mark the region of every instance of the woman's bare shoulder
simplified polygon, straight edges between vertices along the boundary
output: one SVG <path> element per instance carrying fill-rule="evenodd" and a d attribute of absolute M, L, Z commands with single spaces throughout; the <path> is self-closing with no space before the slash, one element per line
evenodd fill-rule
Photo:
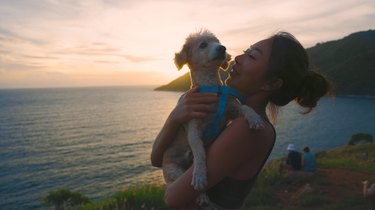
<path fill-rule="evenodd" d="M 275 134 L 273 126 L 268 120 L 264 119 L 264 125 L 263 127 L 258 129 L 252 128 L 249 125 L 248 121 L 243 117 L 239 117 L 231 121 L 231 122 L 227 128 L 227 129 L 235 131 L 247 133 L 250 135 L 262 136 L 265 135 L 273 135 Z"/>
<path fill-rule="evenodd" d="M 208 158 L 209 162 L 218 168 L 215 173 L 227 176 L 232 175 L 244 165 L 249 166 L 249 161 L 255 161 L 261 163 L 263 159 L 269 150 L 273 143 L 274 136 L 273 135 L 272 128 L 266 125 L 264 129 L 251 129 L 246 119 L 241 117 L 232 121 L 208 150 Z M 254 164 L 249 168 L 253 171 L 245 173 L 246 175 L 255 173 L 259 166 L 259 165 Z"/>
<path fill-rule="evenodd" d="M 269 146 L 274 138 L 274 133 L 272 128 L 270 125 L 266 125 L 263 129 L 254 129 L 250 128 L 248 123 L 245 118 L 241 117 L 234 119 L 220 135 L 213 145 L 219 145 L 223 148 L 235 147 L 239 150 L 242 148 L 257 148 L 261 145 L 264 145 L 265 142 L 270 142 L 265 144 Z"/>

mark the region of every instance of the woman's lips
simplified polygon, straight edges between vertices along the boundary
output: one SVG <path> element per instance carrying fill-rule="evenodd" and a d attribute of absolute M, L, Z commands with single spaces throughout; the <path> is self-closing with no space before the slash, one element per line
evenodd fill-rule
<path fill-rule="evenodd" d="M 234 65 L 230 71 L 230 75 L 231 77 L 237 75 L 238 75 L 238 73 L 235 69 L 235 67 Z"/>

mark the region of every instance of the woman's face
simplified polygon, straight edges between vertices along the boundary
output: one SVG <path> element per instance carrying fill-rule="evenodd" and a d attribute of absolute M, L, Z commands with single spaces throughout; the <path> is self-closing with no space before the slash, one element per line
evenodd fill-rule
<path fill-rule="evenodd" d="M 260 91 L 262 87 L 266 82 L 263 76 L 267 70 L 268 66 L 268 61 L 270 56 L 272 45 L 272 39 L 267 39 L 258 42 L 251 46 L 251 47 L 244 51 L 244 54 L 235 57 L 235 63 L 230 71 L 230 77 L 226 80 L 226 84 L 230 87 L 235 89 L 244 95 L 252 95 Z"/>

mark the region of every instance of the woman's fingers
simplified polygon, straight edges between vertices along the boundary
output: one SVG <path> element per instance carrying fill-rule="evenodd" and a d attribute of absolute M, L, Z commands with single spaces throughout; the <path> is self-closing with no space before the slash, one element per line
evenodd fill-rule
<path fill-rule="evenodd" d="M 195 90 L 191 89 L 193 90 L 189 90 L 184 97 L 184 101 L 185 99 L 187 103 L 198 103 L 196 104 L 202 103 L 206 104 L 209 103 L 213 103 L 217 102 L 218 98 L 217 94 L 215 93 L 205 93 L 195 92 Z"/>
<path fill-rule="evenodd" d="M 202 93 L 198 92 L 198 88 L 193 88 L 188 91 L 182 96 L 174 109 L 171 114 L 171 119 L 174 119 L 178 123 L 184 123 L 192 119 L 203 118 L 207 116 L 207 114 L 216 112 L 216 104 L 218 101 L 218 97 L 216 93 Z"/>
<path fill-rule="evenodd" d="M 190 109 L 192 110 L 190 111 L 196 112 L 200 112 L 209 113 L 216 112 L 216 106 L 205 104 L 195 104 L 193 105 L 192 105 Z"/>
<path fill-rule="evenodd" d="M 218 99 L 217 95 L 204 93 L 198 93 L 200 94 L 193 97 L 188 97 L 187 100 L 188 103 L 205 104 L 215 103 L 219 100 Z"/>
<path fill-rule="evenodd" d="M 207 113 L 203 112 L 192 112 L 191 115 L 192 118 L 195 119 L 201 119 L 206 117 L 207 115 Z"/>

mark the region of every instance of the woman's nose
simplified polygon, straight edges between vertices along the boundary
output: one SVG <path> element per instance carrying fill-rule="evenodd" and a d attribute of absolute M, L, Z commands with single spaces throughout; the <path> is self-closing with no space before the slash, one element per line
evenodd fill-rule
<path fill-rule="evenodd" d="M 234 63 L 239 63 L 240 57 L 242 55 L 237 55 L 234 60 L 236 62 Z"/>

